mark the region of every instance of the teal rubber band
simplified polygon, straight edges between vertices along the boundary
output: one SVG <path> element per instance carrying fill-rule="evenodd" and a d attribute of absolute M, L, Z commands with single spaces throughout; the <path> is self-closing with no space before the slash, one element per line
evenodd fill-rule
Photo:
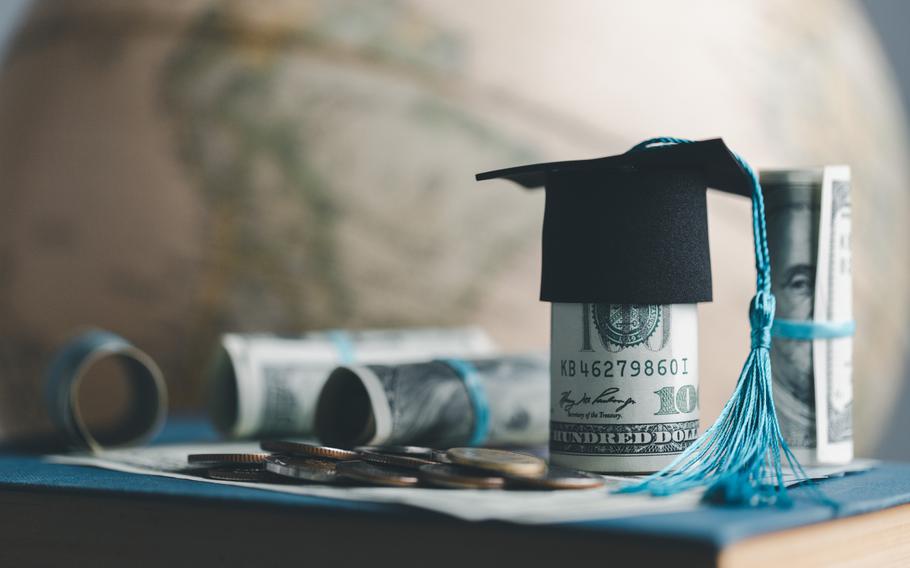
<path fill-rule="evenodd" d="M 342 330 L 331 330 L 327 332 L 330 340 L 334 345 L 338 353 L 340 362 L 345 365 L 355 363 L 356 361 L 354 345 L 348 333 Z"/>
<path fill-rule="evenodd" d="M 829 322 L 799 321 L 795 320 L 775 319 L 772 324 L 771 335 L 775 337 L 800 340 L 831 339 L 854 336 L 855 331 L 855 321 Z"/>
<path fill-rule="evenodd" d="M 489 434 L 489 404 L 485 389 L 473 364 L 461 359 L 450 358 L 438 360 L 454 370 L 465 386 L 474 414 L 474 428 L 468 446 L 482 446 L 486 441 Z"/>

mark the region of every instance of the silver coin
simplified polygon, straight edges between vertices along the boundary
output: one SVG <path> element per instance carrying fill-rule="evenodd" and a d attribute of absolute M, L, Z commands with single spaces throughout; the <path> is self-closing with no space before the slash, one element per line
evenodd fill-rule
<path fill-rule="evenodd" d="M 450 464 L 432 464 L 421 467 L 419 471 L 420 479 L 431 485 L 448 488 L 465 489 L 490 489 L 501 488 L 506 484 L 503 477 L 471 468 Z"/>
<path fill-rule="evenodd" d="M 210 479 L 225 481 L 265 483 L 270 481 L 271 477 L 261 466 L 241 466 L 237 467 L 220 467 L 208 469 L 205 474 Z"/>
<path fill-rule="evenodd" d="M 363 446 L 355 447 L 354 450 L 361 453 L 368 452 L 392 455 L 404 456 L 422 459 L 432 461 L 437 461 L 433 459 L 434 453 L 438 451 L 431 448 L 418 446 L 395 445 L 389 446 Z"/>
<path fill-rule="evenodd" d="M 452 463 L 451 459 L 447 456 L 447 450 L 433 449 L 431 456 L 431 460 L 438 463 Z"/>
<path fill-rule="evenodd" d="M 279 476 L 317 483 L 333 483 L 337 481 L 336 466 L 338 462 L 321 459 L 302 457 L 273 455 L 268 457 L 265 463 L 265 469 L 269 472 Z"/>
<path fill-rule="evenodd" d="M 417 457 L 397 454 L 389 454 L 367 450 L 360 450 L 360 455 L 362 460 L 370 463 L 412 469 L 418 469 L 424 465 L 432 464 L 437 462 Z"/>
<path fill-rule="evenodd" d="M 546 461 L 531 455 L 509 451 L 485 448 L 464 447 L 466 448 L 453 448 L 446 451 L 451 463 L 506 474 L 526 476 L 534 476 L 543 475 L 546 471 Z"/>
<path fill-rule="evenodd" d="M 419 479 L 415 471 L 403 468 L 360 461 L 348 461 L 338 463 L 336 468 L 338 475 L 353 480 L 375 485 L 402 487 L 408 487 L 418 485 Z"/>
<path fill-rule="evenodd" d="M 571 489 L 589 489 L 605 486 L 605 480 L 600 476 L 581 471 L 550 465 L 547 469 L 546 473 L 538 476 L 526 476 L 506 475 L 507 487 L 538 489 L 554 489 L 558 490 Z"/>

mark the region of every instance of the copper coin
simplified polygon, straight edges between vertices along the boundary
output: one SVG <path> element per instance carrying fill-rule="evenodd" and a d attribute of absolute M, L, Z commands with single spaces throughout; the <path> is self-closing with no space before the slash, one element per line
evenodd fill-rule
<path fill-rule="evenodd" d="M 338 464 L 337 469 L 338 475 L 354 480 L 370 484 L 377 485 L 400 487 L 408 487 L 417 485 L 419 480 L 415 471 L 403 468 L 360 461 L 346 461 Z"/>
<path fill-rule="evenodd" d="M 546 471 L 546 461 L 531 455 L 515 452 L 485 448 L 465 447 L 467 448 L 452 448 L 447 451 L 447 455 L 452 463 L 461 465 L 505 474 L 525 476 L 534 476 L 543 475 Z"/>
<path fill-rule="evenodd" d="M 211 453 L 209 454 L 190 454 L 187 459 L 188 463 L 193 466 L 198 466 L 217 467 L 244 464 L 263 464 L 269 454 L 265 453 Z"/>
<path fill-rule="evenodd" d="M 507 486 L 514 487 L 536 489 L 589 489 L 605 486 L 605 480 L 600 476 L 589 473 L 551 465 L 545 474 L 538 476 L 523 476 L 507 475 Z"/>
<path fill-rule="evenodd" d="M 475 469 L 451 464 L 432 464 L 421 467 L 419 471 L 420 479 L 432 485 L 441 487 L 463 489 L 491 489 L 500 488 L 505 485 L 505 478 Z"/>
<path fill-rule="evenodd" d="M 339 460 L 359 460 L 359 454 L 354 451 L 308 443 L 285 440 L 262 441 L 260 447 L 264 450 L 275 453 L 306 457 Z"/>
<path fill-rule="evenodd" d="M 433 461 L 421 458 L 404 455 L 394 454 L 389 454 L 367 450 L 360 450 L 360 455 L 362 460 L 367 462 L 410 469 L 419 469 L 421 466 L 436 463 Z"/>
<path fill-rule="evenodd" d="M 318 483 L 333 483 L 337 480 L 336 461 L 303 457 L 272 455 L 265 461 L 265 468 L 269 473 L 286 478 L 290 478 Z"/>

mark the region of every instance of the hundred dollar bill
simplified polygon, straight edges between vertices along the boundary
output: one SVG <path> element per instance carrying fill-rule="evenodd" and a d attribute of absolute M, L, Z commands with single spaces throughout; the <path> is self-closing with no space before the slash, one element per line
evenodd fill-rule
<path fill-rule="evenodd" d="M 317 410 L 316 431 L 319 439 L 330 445 L 418 445 L 442 448 L 469 445 L 506 446 L 545 446 L 547 438 L 548 364 L 544 355 L 518 355 L 463 361 L 441 360 L 413 364 L 350 366 L 340 367 L 332 372 L 321 394 Z"/>
<path fill-rule="evenodd" d="M 600 472 L 653 472 L 668 464 L 697 437 L 699 409 L 698 402 L 698 371 L 697 312 L 695 304 L 657 305 L 631 305 L 576 303 L 553 303 L 552 308 L 551 358 L 551 408 L 550 453 L 552 463 L 574 468 Z"/>
<path fill-rule="evenodd" d="M 801 461 L 808 463 L 846 463 L 853 458 L 852 429 L 852 339 L 850 335 L 825 339 L 800 339 L 787 332 L 779 333 L 777 327 L 788 322 L 814 322 L 835 328 L 847 325 L 852 321 L 852 299 L 850 171 L 847 166 L 828 166 L 823 168 L 762 172 L 761 180 L 765 195 L 769 250 L 772 267 L 772 290 L 777 299 L 775 335 L 771 352 L 775 404 L 784 437 Z"/>
<path fill-rule="evenodd" d="M 211 391 L 210 410 L 213 421 L 220 430 L 229 435 L 241 438 L 284 435 L 307 436 L 313 433 L 316 401 L 329 372 L 338 365 L 362 362 L 376 363 L 418 361 L 434 357 L 453 356 L 458 357 L 487 355 L 493 352 L 494 344 L 482 329 L 469 328 L 417 329 L 313 332 L 301 336 L 287 337 L 259 334 L 228 334 L 223 336 L 211 377 Z"/>

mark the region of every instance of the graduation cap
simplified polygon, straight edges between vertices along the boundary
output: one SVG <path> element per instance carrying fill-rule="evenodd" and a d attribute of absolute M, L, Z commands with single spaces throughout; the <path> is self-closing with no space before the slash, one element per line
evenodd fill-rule
<path fill-rule="evenodd" d="M 769 348 L 774 309 L 761 188 L 753 169 L 718 138 L 696 142 L 674 138 L 656 138 L 641 143 L 625 153 L 598 159 L 543 163 L 478 173 L 477 181 L 504 178 L 530 189 L 546 187 L 540 299 L 551 302 L 634 304 L 674 304 L 710 301 L 712 296 L 706 193 L 708 187 L 752 198 L 757 292 L 750 305 L 749 316 L 752 332 L 752 348 L 733 394 L 715 423 L 668 466 L 623 491 L 647 491 L 660 496 L 706 485 L 708 498 L 733 503 L 753 504 L 787 500 L 781 471 L 782 455 L 797 475 L 805 475 L 781 435 L 772 399 Z"/>
<path fill-rule="evenodd" d="M 597 302 L 623 304 L 674 304 L 712 301 L 712 293 L 705 188 L 710 187 L 749 197 L 752 189 L 747 176 L 721 138 L 692 143 L 669 145 L 597 159 L 543 163 L 486 172 L 475 176 L 478 181 L 499 178 L 511 180 L 529 189 L 547 187 L 543 231 L 543 257 L 540 298 L 550 302 Z"/>

